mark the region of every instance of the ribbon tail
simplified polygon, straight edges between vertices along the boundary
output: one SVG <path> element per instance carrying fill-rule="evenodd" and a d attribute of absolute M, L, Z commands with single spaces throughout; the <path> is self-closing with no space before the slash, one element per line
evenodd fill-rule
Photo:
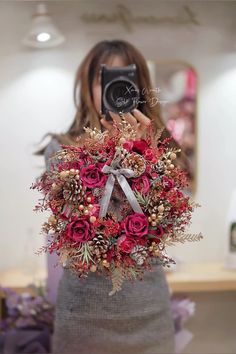
<path fill-rule="evenodd" d="M 117 178 L 118 181 L 128 200 L 133 210 L 138 213 L 144 214 L 133 192 L 129 184 L 126 179 L 123 175 L 118 175 Z"/>
<path fill-rule="evenodd" d="M 103 196 L 101 199 L 99 204 L 100 204 L 99 218 L 102 218 L 106 216 L 107 211 L 112 193 L 115 181 L 115 177 L 111 174 L 110 174 L 106 183 Z"/>

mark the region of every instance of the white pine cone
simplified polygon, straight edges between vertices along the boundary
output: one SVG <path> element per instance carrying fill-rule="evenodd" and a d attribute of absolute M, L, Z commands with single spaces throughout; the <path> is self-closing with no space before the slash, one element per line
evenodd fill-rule
<path fill-rule="evenodd" d="M 147 254 L 146 248 L 145 246 L 137 245 L 135 245 L 130 254 L 130 256 L 132 259 L 136 261 L 137 265 L 142 265 L 144 262 L 146 258 Z"/>

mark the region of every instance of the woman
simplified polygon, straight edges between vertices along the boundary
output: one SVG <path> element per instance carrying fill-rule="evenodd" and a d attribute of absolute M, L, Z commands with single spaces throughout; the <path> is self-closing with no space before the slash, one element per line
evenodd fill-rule
<path fill-rule="evenodd" d="M 170 309 L 170 296 L 162 265 L 155 264 L 152 272 L 146 272 L 142 281 L 137 280 L 133 282 L 125 281 L 121 291 L 112 296 L 107 295 L 111 289 L 111 281 L 91 272 L 86 280 L 78 278 L 67 269 L 64 269 L 59 284 L 57 295 L 55 325 L 53 340 L 53 353 L 80 354 L 141 354 L 174 353 L 174 327 Z M 66 134 L 57 135 L 52 133 L 53 138 L 45 151 L 41 150 L 45 155 L 47 167 L 49 167 L 49 156 L 60 147 L 59 143 L 76 144 L 76 138 L 82 135 L 84 126 L 106 130 L 112 133 L 114 121 L 120 121 L 119 115 L 110 112 L 113 121 L 108 121 L 100 114 L 101 106 L 100 64 L 105 63 L 111 66 L 125 66 L 133 63 L 137 65 L 138 87 L 147 89 L 141 90 L 140 102 L 136 110 L 124 115 L 125 119 L 137 130 L 139 137 L 144 137 L 152 120 L 155 129 L 163 127 L 159 112 L 159 105 L 151 105 L 154 90 L 150 90 L 151 84 L 148 70 L 145 59 L 139 51 L 128 42 L 122 40 L 100 41 L 92 48 L 81 63 L 76 76 L 74 91 L 74 95 L 77 112 L 73 123 Z"/>

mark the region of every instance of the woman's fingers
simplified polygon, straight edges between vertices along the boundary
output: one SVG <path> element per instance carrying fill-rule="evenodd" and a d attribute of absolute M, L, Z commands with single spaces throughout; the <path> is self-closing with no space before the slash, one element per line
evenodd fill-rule
<path fill-rule="evenodd" d="M 113 121 L 117 123 L 117 124 L 121 122 L 121 119 L 119 115 L 111 111 L 109 111 L 110 116 L 112 117 Z"/>
<path fill-rule="evenodd" d="M 138 122 L 137 129 L 137 134 L 139 137 L 140 138 L 145 138 L 147 131 L 147 130 L 151 123 L 151 120 L 140 111 L 137 109 L 136 109 L 132 112 L 135 118 L 136 118 Z"/>
<path fill-rule="evenodd" d="M 130 126 L 132 126 L 136 127 L 137 125 L 137 120 L 131 113 L 127 112 L 122 114 L 126 121 L 132 125 Z M 109 112 L 114 122 L 115 121 L 117 123 L 121 123 L 121 119 L 120 115 L 110 111 Z"/>
<path fill-rule="evenodd" d="M 111 131 L 113 128 L 113 122 L 110 122 L 108 121 L 104 118 L 103 117 L 100 121 L 101 123 L 105 128 L 106 129 L 109 131 Z"/>
<path fill-rule="evenodd" d="M 137 119 L 130 113 L 128 112 L 124 114 L 124 116 L 127 122 L 131 124 L 131 126 L 132 126 L 136 127 L 137 125 Z"/>
<path fill-rule="evenodd" d="M 139 121 L 141 125 L 143 125 L 147 127 L 150 125 L 151 121 L 148 117 L 145 116 L 142 112 L 137 109 L 134 109 L 132 112 L 135 118 Z"/>
<path fill-rule="evenodd" d="M 131 125 L 137 132 L 137 136 L 140 138 L 145 136 L 147 129 L 150 125 L 151 124 L 151 120 L 140 111 L 138 109 L 134 109 L 131 114 L 130 112 L 124 113 L 123 112 L 123 116 L 127 122 L 131 124 Z M 120 115 L 111 111 L 109 111 L 109 113 L 113 121 L 107 121 L 105 117 L 101 119 L 101 124 L 110 132 L 112 132 L 114 128 L 114 123 L 118 124 L 121 123 L 121 119 Z"/>

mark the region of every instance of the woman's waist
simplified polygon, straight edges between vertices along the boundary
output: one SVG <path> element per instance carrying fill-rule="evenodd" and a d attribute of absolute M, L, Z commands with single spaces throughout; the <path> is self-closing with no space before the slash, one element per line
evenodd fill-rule
<path fill-rule="evenodd" d="M 68 269 L 64 269 L 58 292 L 59 302 L 64 306 L 68 306 L 64 304 L 72 304 L 73 310 L 78 312 L 79 316 L 92 318 L 99 313 L 106 318 L 121 318 L 142 316 L 145 314 L 153 314 L 169 307 L 169 291 L 162 266 L 154 266 L 152 271 L 145 272 L 142 280 L 137 280 L 133 281 L 125 280 L 122 285 L 122 289 L 110 297 L 109 293 L 112 289 L 112 283 L 111 279 L 95 273 L 90 273 L 86 279 L 79 278 Z"/>

